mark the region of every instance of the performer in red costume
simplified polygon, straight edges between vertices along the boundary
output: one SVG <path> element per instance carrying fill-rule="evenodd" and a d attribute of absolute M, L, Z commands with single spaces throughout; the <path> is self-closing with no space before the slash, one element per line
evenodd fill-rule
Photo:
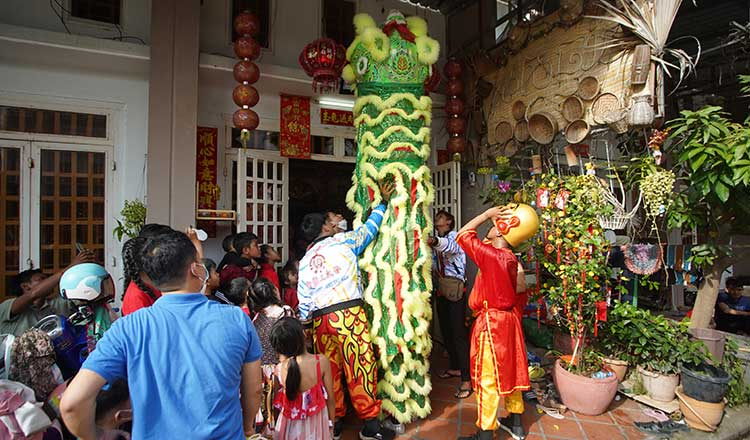
<path fill-rule="evenodd" d="M 478 418 L 476 423 L 479 430 L 476 434 L 458 440 L 491 440 L 498 426 L 497 413 L 504 399 L 506 409 L 512 415 L 501 420 L 503 427 L 516 439 L 524 438 L 525 434 L 520 422 L 520 415 L 524 411 L 521 391 L 530 389 L 526 351 L 519 314 L 513 311 L 517 307 L 518 295 L 525 293 L 526 288 L 523 270 L 503 237 L 493 224 L 487 236 L 489 244 L 482 242 L 477 236 L 476 228 L 488 220 L 509 222 L 513 216 L 511 208 L 496 207 L 488 210 L 468 222 L 459 232 L 457 238 L 458 243 L 479 268 L 469 300 L 469 306 L 477 316 L 472 332 L 470 362 L 473 387 L 476 391 Z"/>

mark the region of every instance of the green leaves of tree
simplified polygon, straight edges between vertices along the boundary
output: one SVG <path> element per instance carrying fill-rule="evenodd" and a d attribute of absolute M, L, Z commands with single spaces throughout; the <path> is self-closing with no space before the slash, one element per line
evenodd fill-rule
<path fill-rule="evenodd" d="M 113 231 L 119 242 L 124 236 L 131 237 L 137 236 L 140 230 L 145 223 L 146 219 L 147 209 L 144 203 L 139 200 L 125 200 L 123 208 L 120 213 L 122 220 L 116 218 L 117 226 Z"/>
<path fill-rule="evenodd" d="M 676 160 L 674 171 L 681 183 L 669 214 L 669 227 L 686 228 L 697 227 L 719 242 L 726 242 L 725 234 L 750 232 L 750 222 L 735 221 L 750 214 L 750 125 L 747 120 L 742 124 L 731 121 L 720 106 L 708 106 L 696 111 L 683 110 L 680 117 L 669 123 L 671 144 L 670 149 Z M 695 263 L 705 267 L 713 263 L 719 253 L 715 248 L 710 254 L 696 259 Z M 743 80 L 750 84 L 750 75 Z"/>

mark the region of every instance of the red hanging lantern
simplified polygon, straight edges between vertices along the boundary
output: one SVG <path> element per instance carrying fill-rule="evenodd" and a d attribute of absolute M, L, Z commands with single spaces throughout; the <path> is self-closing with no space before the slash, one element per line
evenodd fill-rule
<path fill-rule="evenodd" d="M 237 34 L 242 35 L 246 35 L 253 36 L 259 33 L 260 29 L 260 21 L 258 17 L 254 14 L 248 11 L 243 11 L 237 15 L 234 21 L 234 28 Z"/>
<path fill-rule="evenodd" d="M 464 134 L 466 129 L 466 123 L 465 119 L 459 117 L 457 118 L 449 118 L 446 124 L 446 128 L 449 134 L 454 135 L 459 135 L 459 136 Z"/>
<path fill-rule="evenodd" d="M 235 127 L 244 130 L 254 130 L 259 124 L 259 118 L 256 112 L 252 110 L 244 108 L 236 110 L 233 116 L 233 122 Z"/>
<path fill-rule="evenodd" d="M 464 110 L 464 104 L 462 100 L 454 97 L 447 100 L 445 106 L 445 110 L 448 115 L 452 116 L 461 115 Z"/>
<path fill-rule="evenodd" d="M 338 90 L 339 79 L 342 70 L 346 62 L 346 49 L 340 44 L 329 38 L 320 38 L 305 46 L 300 54 L 298 59 L 299 63 L 306 73 L 313 78 L 313 88 L 316 92 L 323 93 L 332 92 Z"/>
<path fill-rule="evenodd" d="M 459 79 L 454 78 L 448 81 L 445 88 L 447 96 L 456 97 L 462 95 L 464 89 L 463 82 Z"/>
<path fill-rule="evenodd" d="M 241 60 L 234 65 L 233 74 L 236 81 L 240 83 L 233 90 L 232 97 L 235 104 L 241 107 L 233 115 L 233 122 L 235 127 L 241 130 L 240 140 L 245 148 L 250 137 L 250 130 L 256 129 L 259 124 L 258 114 L 248 108 L 256 105 L 259 101 L 258 91 L 250 85 L 258 81 L 260 74 L 258 66 L 251 61 L 259 57 L 261 50 L 259 43 L 252 36 L 260 32 L 260 22 L 257 16 L 247 11 L 243 11 L 234 19 L 234 30 L 240 35 L 234 42 L 234 52 Z"/>
<path fill-rule="evenodd" d="M 236 86 L 233 92 L 233 100 L 238 106 L 245 107 L 251 107 L 256 105 L 259 101 L 259 96 L 257 90 L 252 86 L 241 84 Z"/>
<path fill-rule="evenodd" d="M 251 61 L 257 59 L 260 54 L 261 49 L 259 43 L 251 37 L 247 36 L 243 36 L 236 39 L 234 43 L 234 50 L 237 57 L 247 60 Z"/>
<path fill-rule="evenodd" d="M 461 137 L 451 137 L 447 143 L 447 147 L 448 151 L 452 154 L 461 153 L 464 151 L 466 144 L 466 140 Z"/>
<path fill-rule="evenodd" d="M 241 60 L 234 65 L 233 74 L 236 81 L 241 83 L 245 82 L 249 84 L 252 84 L 258 81 L 260 74 L 259 70 L 256 64 L 250 61 L 246 60 Z"/>
<path fill-rule="evenodd" d="M 462 64 L 455 60 L 456 59 L 452 59 L 445 63 L 443 72 L 447 78 L 453 79 L 460 77 L 463 71 Z"/>

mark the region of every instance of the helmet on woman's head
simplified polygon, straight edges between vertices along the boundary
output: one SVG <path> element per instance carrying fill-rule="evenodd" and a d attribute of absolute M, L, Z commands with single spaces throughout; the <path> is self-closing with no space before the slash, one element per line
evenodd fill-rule
<path fill-rule="evenodd" d="M 65 271 L 61 278 L 59 283 L 61 296 L 66 299 L 73 300 L 92 301 L 98 298 L 104 292 L 103 282 L 111 277 L 109 273 L 100 265 L 93 263 L 82 263 L 74 266 Z"/>

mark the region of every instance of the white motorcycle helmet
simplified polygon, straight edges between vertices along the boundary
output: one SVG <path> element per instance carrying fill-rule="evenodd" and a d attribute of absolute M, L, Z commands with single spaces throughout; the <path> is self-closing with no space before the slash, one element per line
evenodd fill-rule
<path fill-rule="evenodd" d="M 59 283 L 60 293 L 63 298 L 70 300 L 89 301 L 93 301 L 100 297 L 105 291 L 104 282 L 111 278 L 110 274 L 100 265 L 93 263 L 83 263 L 74 266 L 64 272 Z"/>

